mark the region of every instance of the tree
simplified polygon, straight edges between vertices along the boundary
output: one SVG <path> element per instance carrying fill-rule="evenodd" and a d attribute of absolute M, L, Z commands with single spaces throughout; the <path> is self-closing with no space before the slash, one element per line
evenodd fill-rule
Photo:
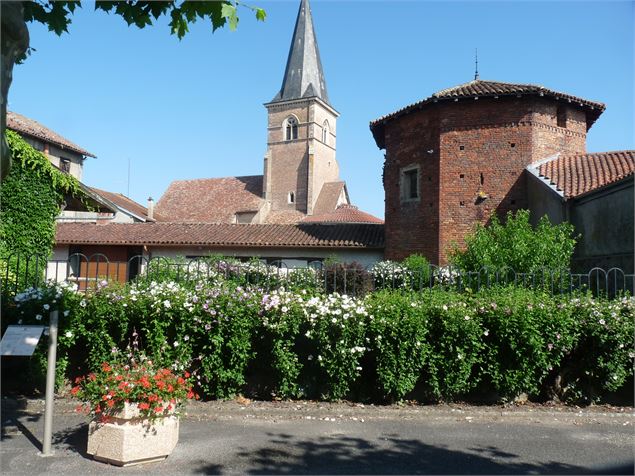
<path fill-rule="evenodd" d="M 535 228 L 529 223 L 530 214 L 528 210 L 520 210 L 514 215 L 511 211 L 507 215 L 505 223 L 501 224 L 497 216 L 493 216 L 488 226 L 477 225 L 475 232 L 465 238 L 465 248 L 461 250 L 456 248 L 450 252 L 450 263 L 465 271 L 478 271 L 484 268 L 499 270 L 509 268 L 518 273 L 532 273 L 547 269 L 554 271 L 568 270 L 577 239 L 572 225 L 566 222 L 556 225 L 551 224 L 546 215 L 542 217 Z"/>
<path fill-rule="evenodd" d="M 2 136 L 0 169 L 1 181 L 7 176 L 11 167 L 11 153 L 5 138 L 6 122 L 6 109 L 13 68 L 15 64 L 25 59 L 29 52 L 29 35 L 27 23 L 37 22 L 45 25 L 53 32 L 58 35 L 68 31 L 72 16 L 77 7 L 81 7 L 80 1 L 3 1 L 1 3 L 1 49 L 2 59 L 0 77 L 2 98 L 0 124 Z M 95 1 L 95 9 L 121 16 L 130 25 L 142 28 L 149 26 L 162 17 L 166 16 L 170 18 L 171 33 L 182 39 L 189 30 L 189 25 L 199 20 L 209 20 L 213 31 L 228 24 L 231 31 L 236 29 L 238 23 L 237 6 L 242 6 L 255 12 L 257 20 L 264 21 L 266 14 L 263 9 L 250 6 L 236 0 L 204 1 L 173 0 L 169 1 L 151 1 L 130 0 L 126 1 Z"/>

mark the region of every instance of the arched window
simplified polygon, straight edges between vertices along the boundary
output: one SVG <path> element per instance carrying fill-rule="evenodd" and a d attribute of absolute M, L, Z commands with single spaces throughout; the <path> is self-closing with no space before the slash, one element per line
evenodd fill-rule
<path fill-rule="evenodd" d="M 322 131 L 322 142 L 326 144 L 328 144 L 329 130 L 329 126 L 328 121 L 325 120 L 323 124 Z"/>
<path fill-rule="evenodd" d="M 285 140 L 294 140 L 298 138 L 298 123 L 296 117 L 290 116 L 292 117 L 287 118 L 286 122 L 285 131 Z"/>

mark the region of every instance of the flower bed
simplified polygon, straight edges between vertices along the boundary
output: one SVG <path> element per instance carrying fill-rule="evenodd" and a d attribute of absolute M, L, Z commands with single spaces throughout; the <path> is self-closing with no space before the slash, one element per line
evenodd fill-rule
<path fill-rule="evenodd" d="M 629 297 L 607 300 L 580 294 L 557 296 L 516 287 L 495 287 L 475 293 L 460 293 L 439 289 L 425 289 L 421 292 L 383 290 L 359 299 L 338 294 L 324 295 L 311 290 L 269 292 L 255 285 L 222 282 L 181 285 L 173 282 L 142 282 L 121 286 L 105 286 L 86 296 L 67 288 L 54 287 L 30 292 L 3 304 L 3 322 L 42 323 L 37 318 L 57 305 L 62 311 L 59 344 L 60 378 L 82 375 L 123 354 L 134 332 L 138 333 L 140 345 L 155 364 L 175 372 L 190 371 L 196 390 L 206 398 L 227 398 L 238 393 L 264 398 L 302 398 L 392 401 L 410 398 L 426 401 L 469 399 L 488 392 L 508 401 L 524 393 L 536 398 L 558 398 L 574 402 L 589 402 L 632 385 L 635 300 Z"/>

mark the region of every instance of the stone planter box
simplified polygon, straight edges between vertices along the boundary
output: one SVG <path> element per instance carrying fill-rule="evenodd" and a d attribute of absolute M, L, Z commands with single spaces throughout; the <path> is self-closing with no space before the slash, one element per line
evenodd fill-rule
<path fill-rule="evenodd" d="M 120 466 L 127 466 L 163 460 L 172 452 L 178 442 L 179 426 L 179 418 L 173 414 L 161 416 L 152 421 L 143 418 L 135 404 L 125 404 L 124 410 L 114 414 L 106 424 L 95 420 L 89 424 L 87 453 L 93 456 L 96 460 Z"/>

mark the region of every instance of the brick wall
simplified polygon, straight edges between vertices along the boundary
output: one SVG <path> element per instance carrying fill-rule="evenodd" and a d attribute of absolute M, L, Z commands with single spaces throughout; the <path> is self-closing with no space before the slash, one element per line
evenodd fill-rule
<path fill-rule="evenodd" d="M 465 235 L 471 232 L 477 223 L 486 224 L 494 212 L 503 218 L 507 212 L 528 207 L 525 167 L 529 164 L 546 158 L 557 152 L 585 152 L 586 134 L 586 117 L 583 111 L 565 102 L 536 97 L 474 98 L 430 104 L 419 110 L 392 120 L 385 125 L 386 160 L 384 185 L 386 198 L 385 220 L 386 232 L 386 259 L 401 259 L 415 252 L 423 254 L 433 263 L 446 264 L 449 250 L 454 246 L 463 247 Z M 404 167 L 417 164 L 420 168 L 420 198 L 418 202 L 403 202 L 400 192 L 400 172 Z M 566 116 L 566 127 L 559 127 L 557 118 L 560 107 L 561 117 Z"/>

